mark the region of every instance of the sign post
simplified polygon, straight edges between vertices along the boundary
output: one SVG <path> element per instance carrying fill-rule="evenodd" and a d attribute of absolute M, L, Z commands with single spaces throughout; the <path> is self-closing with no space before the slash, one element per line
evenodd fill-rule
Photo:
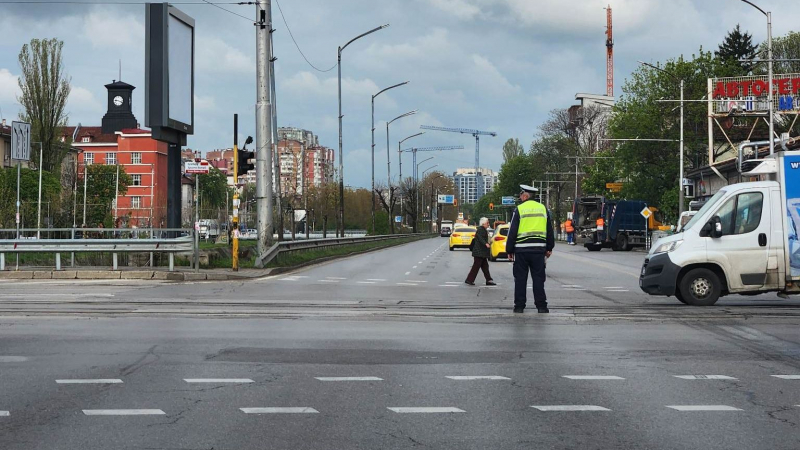
<path fill-rule="evenodd" d="M 640 213 L 645 219 L 645 229 L 644 227 L 645 235 L 645 248 L 648 249 L 650 248 L 649 239 L 650 235 L 649 234 L 649 219 L 652 215 L 652 211 L 646 206 Z"/>
<path fill-rule="evenodd" d="M 17 160 L 17 189 L 16 212 L 16 239 L 20 239 L 20 190 L 21 168 L 21 161 L 30 161 L 30 148 L 31 124 L 27 123 L 14 121 L 12 124 L 11 158 Z M 19 270 L 19 254 L 17 254 L 16 270 Z"/>
<path fill-rule="evenodd" d="M 199 272 L 199 188 L 199 174 L 208 174 L 210 166 L 207 161 L 203 161 L 198 159 L 194 161 L 188 161 L 185 163 L 184 170 L 185 174 L 195 174 L 195 193 L 194 198 L 195 208 L 195 250 L 194 252 L 195 272 Z"/>
<path fill-rule="evenodd" d="M 514 206 L 515 204 L 514 197 L 512 196 L 503 196 L 501 199 L 501 205 L 504 206 Z"/>

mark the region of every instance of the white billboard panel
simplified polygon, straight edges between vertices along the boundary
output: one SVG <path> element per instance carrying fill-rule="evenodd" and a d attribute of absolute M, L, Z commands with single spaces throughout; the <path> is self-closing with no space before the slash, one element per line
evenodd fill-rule
<path fill-rule="evenodd" d="M 169 119 L 189 126 L 193 125 L 192 115 L 193 67 L 193 37 L 194 29 L 174 15 L 170 13 L 168 23 L 169 48 L 168 65 Z"/>

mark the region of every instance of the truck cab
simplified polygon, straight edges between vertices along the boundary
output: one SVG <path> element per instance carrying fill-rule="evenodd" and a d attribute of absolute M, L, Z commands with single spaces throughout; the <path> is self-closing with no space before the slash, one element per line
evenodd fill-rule
<path fill-rule="evenodd" d="M 722 296 L 729 294 L 755 295 L 764 292 L 777 291 L 783 294 L 797 293 L 800 277 L 800 251 L 795 224 L 800 223 L 800 152 L 788 152 L 778 155 L 759 170 L 755 169 L 748 175 L 765 175 L 766 180 L 729 185 L 719 191 L 685 224 L 680 233 L 660 239 L 652 247 L 642 267 L 639 287 L 648 294 L 674 296 L 683 303 L 701 306 L 713 305 Z"/>

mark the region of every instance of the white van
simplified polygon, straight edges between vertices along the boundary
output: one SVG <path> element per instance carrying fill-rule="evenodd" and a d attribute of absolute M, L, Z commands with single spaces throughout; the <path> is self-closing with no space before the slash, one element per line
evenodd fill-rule
<path fill-rule="evenodd" d="M 797 228 L 800 224 L 800 151 L 785 151 L 759 161 L 747 161 L 753 168 L 744 175 L 761 178 L 765 181 L 741 183 L 724 187 L 707 202 L 677 234 L 659 239 L 652 247 L 643 265 L 640 277 L 640 288 L 648 294 L 674 296 L 683 303 L 701 306 L 713 305 L 721 296 L 729 294 L 753 295 L 771 291 L 779 292 L 781 296 L 800 293 L 800 243 L 797 236 Z"/>

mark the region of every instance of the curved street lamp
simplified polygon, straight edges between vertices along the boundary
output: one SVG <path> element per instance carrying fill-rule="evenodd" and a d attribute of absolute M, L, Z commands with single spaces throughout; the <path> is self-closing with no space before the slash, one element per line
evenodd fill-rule
<path fill-rule="evenodd" d="M 407 112 L 398 116 L 391 120 L 386 123 L 387 148 L 387 170 L 388 178 L 387 183 L 391 186 L 390 165 L 390 153 L 389 140 L 390 142 L 389 135 L 389 125 L 395 121 L 402 118 L 412 115 L 416 114 L 419 110 L 413 110 L 408 112 Z M 400 172 L 400 177 L 402 176 L 402 172 Z"/>
<path fill-rule="evenodd" d="M 750 1 L 746 0 L 741 0 L 741 1 L 750 5 L 766 16 L 767 20 L 768 32 L 767 40 L 768 46 L 768 101 L 769 127 L 769 143 L 770 155 L 774 154 L 774 129 L 773 106 L 773 62 L 772 39 L 772 27 L 771 12 L 767 12 Z"/>
<path fill-rule="evenodd" d="M 409 80 L 383 89 L 372 96 L 371 105 L 371 114 L 372 122 L 371 135 L 372 141 L 371 145 L 372 171 L 372 221 L 373 233 L 375 229 L 375 211 L 376 207 L 375 198 L 375 98 L 379 96 L 382 93 L 395 88 L 408 84 Z"/>
<path fill-rule="evenodd" d="M 341 59 L 342 51 L 353 42 L 359 39 L 389 26 L 390 25 L 386 24 L 375 28 L 360 35 L 348 41 L 345 45 L 338 48 L 337 58 L 338 74 L 338 106 L 339 112 L 338 116 L 339 128 L 339 200 L 339 218 L 341 230 L 341 236 L 344 236 L 344 195 L 343 172 L 343 156 L 342 133 L 342 114 L 341 73 Z"/>

